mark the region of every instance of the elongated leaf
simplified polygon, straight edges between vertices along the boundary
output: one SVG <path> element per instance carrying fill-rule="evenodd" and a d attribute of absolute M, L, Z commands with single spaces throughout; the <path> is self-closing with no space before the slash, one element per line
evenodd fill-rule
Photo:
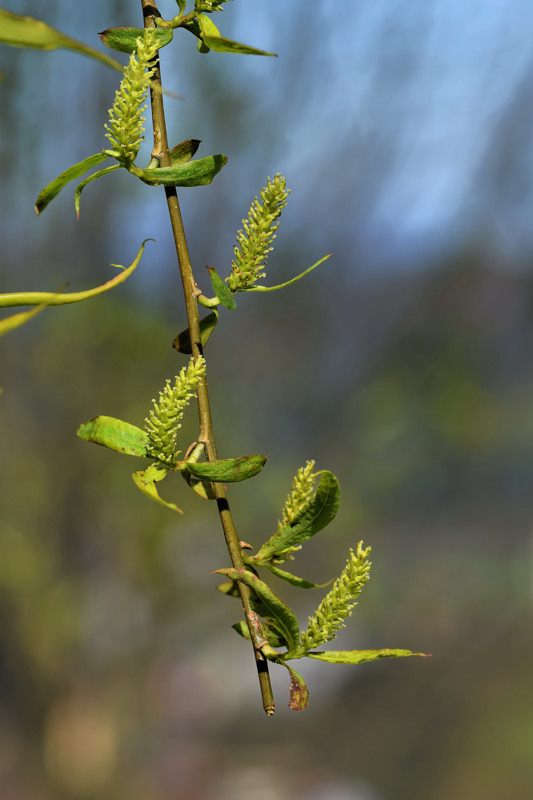
<path fill-rule="evenodd" d="M 156 483 L 164 479 L 168 471 L 165 467 L 157 465 L 152 465 L 145 470 L 139 471 L 132 474 L 133 481 L 138 488 L 151 499 L 181 514 L 183 512 L 178 506 L 173 503 L 163 500 L 160 496 L 156 487 Z"/>
<path fill-rule="evenodd" d="M 70 181 L 82 176 L 92 167 L 102 162 L 110 156 L 103 153 L 97 153 L 70 167 L 62 173 L 43 189 L 36 200 L 35 207 L 36 214 L 39 215 L 44 209 Z"/>
<path fill-rule="evenodd" d="M 0 321 L 0 336 L 1 336 L 13 330 L 29 321 L 34 316 L 44 309 L 47 304 L 43 302 L 43 304 L 35 308 L 25 312 L 20 312 L 9 316 L 1 320 Z"/>
<path fill-rule="evenodd" d="M 191 187 L 209 184 L 227 162 L 227 156 L 218 154 L 201 159 L 189 162 L 179 166 L 164 167 L 147 170 L 139 170 L 139 176 L 145 182 L 151 185 L 157 185 L 161 184 L 179 187 Z"/>
<path fill-rule="evenodd" d="M 215 52 L 220 52 L 250 55 L 271 56 L 276 57 L 277 54 L 265 51 L 237 42 L 218 36 L 206 36 L 202 35 L 202 40 L 205 45 Z"/>
<path fill-rule="evenodd" d="M 212 285 L 216 295 L 222 304 L 227 308 L 231 310 L 236 309 L 237 305 L 234 299 L 233 294 L 224 281 L 220 277 L 214 267 L 207 267 L 210 277 Z"/>
<path fill-rule="evenodd" d="M 110 57 L 77 40 L 67 36 L 43 21 L 29 16 L 23 16 L 0 8 L 0 42 L 8 45 L 38 49 L 49 51 L 60 48 L 69 49 L 97 60 L 119 71 L 123 70 L 122 65 Z"/>
<path fill-rule="evenodd" d="M 249 586 L 258 597 L 262 609 L 261 614 L 281 635 L 287 643 L 289 653 L 299 647 L 299 628 L 298 621 L 294 613 L 270 588 L 267 584 L 262 581 L 253 573 L 245 569 L 226 568 L 214 571 L 218 574 L 224 575 L 233 580 L 240 580 Z"/>
<path fill-rule="evenodd" d="M 147 457 L 148 438 L 145 431 L 122 420 L 107 416 L 98 416 L 78 428 L 77 435 L 83 439 L 122 453 L 139 457 Z"/>
<path fill-rule="evenodd" d="M 188 139 L 178 144 L 169 151 L 172 166 L 175 167 L 180 166 L 188 162 L 196 153 L 201 142 L 201 140 L 195 139 Z"/>
<path fill-rule="evenodd" d="M 252 561 L 258 562 L 270 559 L 286 550 L 304 542 L 320 531 L 334 519 L 338 510 L 340 501 L 340 489 L 337 479 L 331 472 L 325 470 L 318 473 L 320 480 L 316 491 L 300 512 L 291 525 L 281 527 L 260 549 Z"/>
<path fill-rule="evenodd" d="M 33 292 L 7 293 L 0 296 L 0 307 L 8 307 L 32 305 L 61 305 L 80 302 L 102 293 L 125 281 L 137 267 L 143 253 L 146 242 L 151 240 L 146 239 L 142 244 L 133 263 L 126 269 L 120 265 L 110 265 L 123 270 L 112 279 L 103 284 L 92 289 L 71 293 Z"/>
<path fill-rule="evenodd" d="M 323 588 L 329 585 L 334 579 L 322 584 L 317 584 L 298 577 L 269 563 L 262 565 L 254 564 L 257 566 L 264 566 L 273 574 L 277 577 L 286 581 L 297 588 L 311 589 L 318 588 Z M 249 559 L 245 559 L 245 563 L 248 563 Z M 254 562 L 250 562 L 252 565 Z"/>
<path fill-rule="evenodd" d="M 271 647 L 283 647 L 287 644 L 284 638 L 274 629 L 267 624 L 269 623 L 263 623 L 262 628 L 265 637 Z M 241 621 L 234 624 L 232 627 L 238 634 L 249 641 L 251 641 L 251 638 L 248 627 L 245 621 Z"/>
<path fill-rule="evenodd" d="M 290 674 L 290 679 L 289 706 L 291 710 L 298 711 L 304 710 L 307 706 L 309 702 L 309 692 L 306 684 L 301 675 L 292 667 L 285 663 L 282 665 L 286 667 Z"/>
<path fill-rule="evenodd" d="M 79 184 L 76 189 L 74 197 L 77 219 L 79 219 L 80 214 L 79 205 L 81 193 L 86 186 L 93 181 L 105 175 L 121 168 L 121 164 L 116 164 L 102 169 L 91 175 Z"/>
<path fill-rule="evenodd" d="M 409 650 L 401 649 L 380 649 L 376 650 L 327 651 L 307 652 L 304 656 L 329 663 L 346 664 L 356 664 L 374 660 L 381 658 L 395 657 L 416 656 L 428 657 L 428 654 L 422 653 L 416 653 Z"/>
<path fill-rule="evenodd" d="M 207 315 L 207 316 L 200 320 L 201 343 L 204 348 L 218 321 L 218 312 L 214 310 Z M 189 327 L 176 336 L 173 342 L 173 347 L 180 352 L 184 354 L 192 354 L 192 350 Z"/>
<path fill-rule="evenodd" d="M 103 44 L 112 49 L 130 54 L 136 50 L 138 39 L 144 37 L 144 29 L 132 27 L 115 27 L 104 30 L 98 34 Z M 172 29 L 167 28 L 156 29 L 156 36 L 159 49 L 168 44 L 173 38 L 173 33 Z"/>
<path fill-rule="evenodd" d="M 238 290 L 238 291 L 247 292 L 253 291 L 266 292 L 275 291 L 286 287 L 297 282 L 298 281 L 321 264 L 326 260 L 332 256 L 328 254 L 297 276 L 281 284 L 269 287 L 258 285 L 249 286 Z"/>
<path fill-rule="evenodd" d="M 261 455 L 251 455 L 249 456 L 244 456 L 233 459 L 227 459 L 208 462 L 185 462 L 187 469 L 196 477 L 206 480 L 218 482 L 239 482 L 250 478 L 258 474 L 263 469 L 268 457 Z"/>

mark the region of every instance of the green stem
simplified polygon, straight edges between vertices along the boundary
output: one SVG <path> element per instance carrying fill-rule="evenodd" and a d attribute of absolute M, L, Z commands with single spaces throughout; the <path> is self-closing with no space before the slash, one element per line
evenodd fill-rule
<path fill-rule="evenodd" d="M 164 186 L 183 288 L 192 352 L 194 359 L 203 354 L 201 340 L 200 323 L 195 284 L 177 193 L 175 187 Z M 274 713 L 275 706 L 268 669 L 268 661 L 260 651 L 265 642 L 251 605 L 251 589 L 239 581 L 238 586 L 247 624 L 253 644 L 264 710 L 269 717 Z M 154 76 L 155 89 L 151 89 L 151 103 L 154 138 L 152 157 L 158 158 L 162 167 L 171 166 L 170 160 L 163 99 L 161 84 L 160 68 L 158 63 Z M 213 483 L 219 515 L 232 565 L 239 570 L 244 567 L 240 542 L 223 485 L 219 483 Z M 205 444 L 206 456 L 209 461 L 217 459 L 207 383 L 205 377 L 198 385 L 199 441 Z M 141 0 L 146 28 L 153 28 L 160 13 L 152 0 Z"/>

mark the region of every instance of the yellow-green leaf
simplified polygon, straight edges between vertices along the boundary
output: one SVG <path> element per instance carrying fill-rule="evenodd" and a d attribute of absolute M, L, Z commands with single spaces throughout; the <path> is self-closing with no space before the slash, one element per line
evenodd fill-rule
<path fill-rule="evenodd" d="M 132 474 L 133 480 L 138 489 L 151 499 L 181 514 L 183 512 L 176 504 L 163 500 L 160 496 L 156 484 L 164 479 L 169 469 L 159 465 L 152 465 L 145 470 L 138 471 Z"/>
<path fill-rule="evenodd" d="M 114 59 L 77 40 L 66 35 L 41 20 L 28 16 L 19 15 L 13 12 L 0 8 L 0 42 L 13 46 L 33 48 L 47 51 L 62 48 L 69 49 L 97 60 L 119 71 L 123 71 L 122 65 Z"/>
<path fill-rule="evenodd" d="M 82 176 L 92 167 L 102 162 L 110 156 L 104 153 L 98 153 L 88 157 L 82 161 L 71 166 L 57 177 L 40 192 L 35 204 L 35 211 L 38 216 L 44 209 L 70 181 Z"/>
<path fill-rule="evenodd" d="M 32 292 L 7 293 L 0 296 L 0 307 L 8 307 L 32 305 L 61 305 L 79 302 L 107 291 L 126 280 L 136 268 L 141 258 L 146 242 L 151 240 L 147 239 L 142 244 L 133 263 L 126 270 L 122 265 L 111 264 L 122 271 L 113 278 L 105 283 L 92 289 L 72 293 Z"/>
<path fill-rule="evenodd" d="M 329 663 L 346 664 L 356 664 L 374 660 L 381 658 L 394 657 L 418 656 L 427 657 L 429 654 L 413 652 L 405 649 L 380 649 L 376 650 L 360 650 L 338 651 L 325 651 L 307 652 L 304 656 Z"/>
<path fill-rule="evenodd" d="M 256 475 L 263 469 L 268 457 L 261 455 L 252 455 L 248 456 L 244 456 L 233 459 L 228 459 L 205 462 L 185 462 L 186 468 L 196 477 L 205 480 L 220 482 L 239 482 L 250 478 Z"/>

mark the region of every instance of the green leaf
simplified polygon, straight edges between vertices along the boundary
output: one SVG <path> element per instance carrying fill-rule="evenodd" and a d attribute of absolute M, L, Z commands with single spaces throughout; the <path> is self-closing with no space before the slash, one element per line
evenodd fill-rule
<path fill-rule="evenodd" d="M 335 517 L 339 507 L 340 499 L 340 489 L 337 479 L 331 472 L 325 470 L 318 473 L 320 480 L 316 491 L 290 525 L 281 527 L 260 549 L 258 553 L 251 559 L 254 563 L 269 560 L 286 550 L 294 547 L 306 541 L 328 525 Z"/>
<path fill-rule="evenodd" d="M 309 692 L 306 684 L 301 675 L 296 670 L 285 663 L 282 665 L 286 667 L 290 674 L 290 679 L 289 706 L 291 710 L 298 711 L 304 710 L 307 706 L 309 702 Z"/>
<path fill-rule="evenodd" d="M 160 497 L 155 484 L 163 480 L 169 470 L 162 466 L 154 464 L 147 468 L 146 470 L 138 471 L 132 474 L 133 481 L 138 488 L 151 499 L 181 514 L 183 511 L 175 504 L 164 500 Z"/>
<path fill-rule="evenodd" d="M 89 290 L 71 293 L 33 292 L 7 293 L 0 296 L 0 307 L 8 307 L 28 305 L 61 305 L 79 302 L 105 292 L 126 280 L 136 268 L 141 258 L 147 241 L 155 241 L 147 239 L 142 244 L 133 263 L 126 269 L 120 265 L 111 264 L 123 271 L 104 284 Z"/>
<path fill-rule="evenodd" d="M 282 570 L 270 563 L 260 564 L 251 561 L 250 564 L 257 566 L 263 566 L 269 570 L 273 574 L 277 577 L 286 581 L 297 588 L 310 589 L 319 588 L 323 588 L 329 585 L 333 579 L 322 584 L 317 584 L 298 577 L 287 571 Z M 249 563 L 249 559 L 245 559 L 245 563 Z"/>
<path fill-rule="evenodd" d="M 298 281 L 321 264 L 326 260 L 332 256 L 328 254 L 294 278 L 288 281 L 278 285 L 270 287 L 267 287 L 259 285 L 255 285 L 239 289 L 239 291 L 248 292 L 253 291 L 266 292 L 275 291 L 286 287 L 297 282 Z"/>
<path fill-rule="evenodd" d="M 121 168 L 121 164 L 114 164 L 114 165 L 107 167 L 92 174 L 78 185 L 75 191 L 74 199 L 77 218 L 78 220 L 80 215 L 79 204 L 81 193 L 86 186 L 93 181 L 109 173 Z"/>
<path fill-rule="evenodd" d="M 216 498 L 210 481 L 205 480 L 201 480 L 192 475 L 188 470 L 184 470 L 180 473 L 190 488 L 197 494 L 204 499 L 211 500 Z"/>
<path fill-rule="evenodd" d="M 117 61 L 85 44 L 62 33 L 41 20 L 28 16 L 23 16 L 0 8 L 0 42 L 13 46 L 26 47 L 48 51 L 60 48 L 69 49 L 97 60 L 119 71 L 123 71 L 122 65 Z"/>
<path fill-rule="evenodd" d="M 189 162 L 181 166 L 164 167 L 147 170 L 139 170 L 134 173 L 146 183 L 153 185 L 161 184 L 179 187 L 191 187 L 209 184 L 227 162 L 227 157 L 221 154 L 217 154 L 205 158 Z"/>
<path fill-rule="evenodd" d="M 43 189 L 40 193 L 35 204 L 35 211 L 38 216 L 44 209 L 70 181 L 83 175 L 92 167 L 106 160 L 109 156 L 104 153 L 99 153 L 88 157 L 82 161 L 72 166 L 62 173 Z"/>
<path fill-rule="evenodd" d="M 147 457 L 148 436 L 144 430 L 122 420 L 107 416 L 98 416 L 78 428 L 77 435 L 83 439 L 122 453 L 139 457 Z"/>
<path fill-rule="evenodd" d="M 201 341 L 202 347 L 205 347 L 218 321 L 218 312 L 214 310 L 207 315 L 207 316 L 200 320 L 200 325 Z M 191 355 L 192 351 L 189 327 L 176 336 L 173 342 L 173 347 L 181 353 Z"/>
<path fill-rule="evenodd" d="M 356 664 L 374 660 L 381 658 L 392 657 L 418 656 L 427 657 L 429 654 L 421 653 L 416 653 L 409 650 L 401 649 L 380 649 L 376 650 L 360 650 L 338 651 L 328 651 L 306 652 L 304 656 L 329 663 L 346 664 Z"/>
<path fill-rule="evenodd" d="M 253 573 L 246 569 L 227 568 L 214 571 L 215 573 L 224 575 L 233 580 L 240 580 L 250 587 L 259 600 L 261 607 L 261 615 L 280 633 L 287 643 L 289 653 L 298 649 L 299 645 L 299 626 L 298 621 L 294 613 L 270 588 L 267 584 L 262 581 Z"/>
<path fill-rule="evenodd" d="M 204 36 L 203 34 L 202 39 L 203 43 L 212 50 L 216 52 L 223 52 L 249 55 L 272 56 L 276 57 L 277 54 L 265 51 L 218 36 Z"/>
<path fill-rule="evenodd" d="M 201 140 L 195 139 L 188 139 L 178 144 L 169 151 L 170 160 L 173 167 L 177 167 L 188 162 L 196 153 L 201 142 Z"/>
<path fill-rule="evenodd" d="M 103 44 L 114 50 L 131 54 L 137 49 L 137 42 L 139 38 L 143 38 L 144 32 L 144 28 L 127 27 L 115 27 L 104 30 L 98 34 Z M 156 29 L 156 36 L 159 49 L 169 44 L 173 37 L 173 31 L 169 28 L 164 29 Z"/>
<path fill-rule="evenodd" d="M 212 285 L 216 295 L 222 304 L 230 310 L 234 310 L 237 306 L 233 296 L 233 294 L 226 284 L 220 277 L 214 267 L 207 267 L 210 277 Z"/>
<path fill-rule="evenodd" d="M 268 623 L 263 623 L 262 628 L 265 637 L 271 647 L 281 647 L 286 646 L 286 641 L 277 631 L 269 626 Z M 245 621 L 241 621 L 234 624 L 232 627 L 238 634 L 249 641 L 251 641 L 251 638 L 248 627 Z"/>
<path fill-rule="evenodd" d="M 42 305 L 28 311 L 13 314 L 1 320 L 0 321 L 0 336 L 1 336 L 13 330 L 29 321 L 34 316 L 46 307 L 47 303 L 43 303 Z"/>
<path fill-rule="evenodd" d="M 263 469 L 268 457 L 261 455 L 250 455 L 240 457 L 233 459 L 228 459 L 205 462 L 196 462 L 184 461 L 186 468 L 197 478 L 218 482 L 239 482 L 250 478 L 256 475 Z"/>
<path fill-rule="evenodd" d="M 206 36 L 220 37 L 220 33 L 214 22 L 212 20 L 208 15 L 201 13 L 196 16 L 202 39 Z"/>

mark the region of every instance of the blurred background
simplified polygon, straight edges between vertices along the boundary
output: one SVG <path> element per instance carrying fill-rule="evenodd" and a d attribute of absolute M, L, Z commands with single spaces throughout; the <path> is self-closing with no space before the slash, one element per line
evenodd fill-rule
<path fill-rule="evenodd" d="M 207 352 L 216 436 L 221 457 L 261 451 L 272 457 L 260 477 L 229 491 L 241 538 L 258 545 L 274 530 L 292 475 L 310 458 L 340 477 L 342 506 L 335 523 L 297 556 L 294 571 L 320 583 L 339 573 L 358 540 L 372 546 L 373 576 L 337 645 L 342 648 L 402 647 L 434 654 L 431 659 L 384 660 L 355 667 L 299 662 L 312 697 L 305 713 L 289 711 L 286 671 L 272 669 L 278 711 L 272 720 L 263 715 L 250 648 L 229 627 L 240 617 L 237 602 L 219 595 L 211 571 L 228 563 L 214 508 L 168 478 L 162 491 L 186 510 L 182 518 L 142 497 L 130 480 L 137 463 L 76 439 L 77 425 L 100 413 L 141 424 L 157 391 L 186 362 L 170 345 L 186 322 L 163 196 L 123 174 L 113 174 L 85 189 L 79 223 L 68 187 L 38 219 L 32 205 L 41 188 L 71 164 L 106 146 L 103 127 L 120 77 L 112 70 L 73 53 L 0 48 L 2 291 L 81 289 L 103 283 L 115 274 L 109 263 L 130 264 L 144 238 L 153 237 L 135 274 L 114 292 L 76 306 L 48 310 L 0 341 L 2 461 L 0 483 L 0 794 L 3 800 L 444 800 L 523 800 L 530 797 L 533 774 L 532 604 L 533 600 L 533 61 L 530 43 L 533 8 L 527 0 L 362 1 L 236 0 L 215 18 L 224 36 L 278 53 L 278 59 L 197 53 L 194 39 L 183 32 L 162 53 L 164 85 L 183 98 L 166 100 L 171 144 L 192 136 L 203 141 L 198 157 L 222 151 L 230 161 L 211 186 L 181 192 L 197 280 L 207 293 L 206 264 L 227 275 L 236 230 L 266 178 L 281 170 L 292 190 L 265 283 L 281 283 L 331 251 L 334 257 L 300 283 L 276 294 L 240 296 L 237 313 L 225 311 Z M 140 1 L 93 2 L 3 0 L 7 9 L 35 16 L 98 48 L 97 32 L 114 25 L 141 25 Z M 278 588 L 304 622 L 323 593 Z M 183 429 L 183 445 L 196 436 L 193 414 Z M 158 6 L 166 17 L 178 13 L 174 1 Z"/>

